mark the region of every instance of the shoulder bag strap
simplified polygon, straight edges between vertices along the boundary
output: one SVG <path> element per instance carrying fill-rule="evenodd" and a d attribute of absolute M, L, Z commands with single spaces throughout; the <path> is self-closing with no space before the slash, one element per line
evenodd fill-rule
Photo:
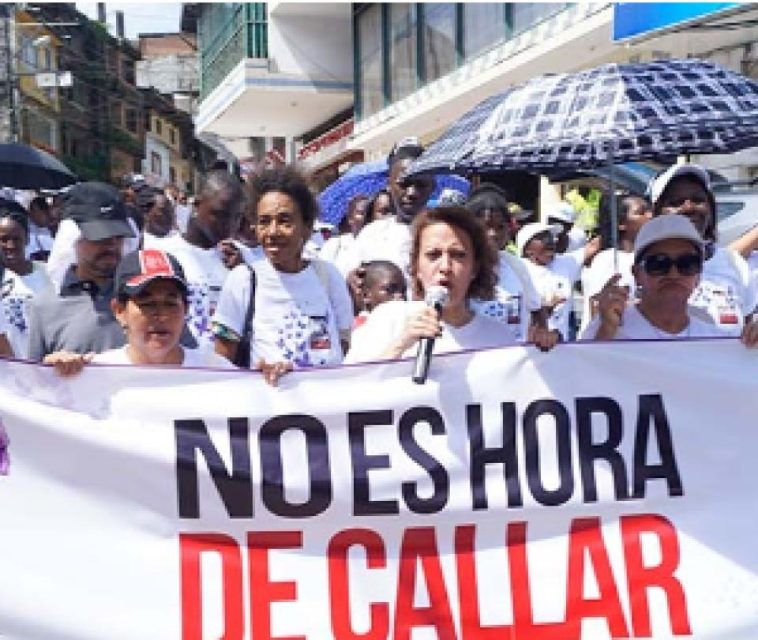
<path fill-rule="evenodd" d="M 246 312 L 240 344 L 245 344 L 249 346 L 252 335 L 252 324 L 255 308 L 256 277 L 256 273 L 253 267 L 249 265 L 246 265 L 250 273 L 250 294 L 248 307 Z"/>

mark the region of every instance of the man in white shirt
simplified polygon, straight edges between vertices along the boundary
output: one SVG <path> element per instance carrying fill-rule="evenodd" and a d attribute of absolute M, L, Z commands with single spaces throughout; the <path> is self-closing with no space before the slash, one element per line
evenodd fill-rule
<path fill-rule="evenodd" d="M 218 170 L 208 173 L 196 201 L 196 215 L 190 219 L 186 234 L 146 239 L 145 248 L 157 248 L 174 256 L 182 266 L 188 285 L 188 316 L 187 325 L 200 346 L 207 346 L 212 342 L 211 320 L 219 299 L 220 293 L 228 271 L 222 259 L 221 242 L 231 238 L 239 226 L 241 217 L 242 189 L 238 179 L 227 172 Z"/>
<path fill-rule="evenodd" d="M 435 184 L 433 176 L 422 174 L 408 177 L 404 174 L 412 162 L 421 155 L 424 149 L 416 138 L 405 138 L 398 143 L 388 157 L 389 174 L 388 187 L 394 205 L 394 216 L 390 216 L 366 225 L 357 237 L 354 254 L 355 269 L 361 264 L 375 260 L 388 260 L 398 265 L 406 275 L 408 266 L 411 240 L 410 225 L 413 220 L 426 206 Z"/>

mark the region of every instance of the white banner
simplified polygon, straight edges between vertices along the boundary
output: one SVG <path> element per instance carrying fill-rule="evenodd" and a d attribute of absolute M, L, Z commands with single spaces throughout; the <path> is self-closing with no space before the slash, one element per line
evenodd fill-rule
<path fill-rule="evenodd" d="M 46 367 L 0 360 L 0 566 L 0 637 L 16 640 L 105 639 L 453 640 L 653 638 L 758 639 L 758 355 L 733 341 L 706 340 L 683 343 L 562 345 L 548 354 L 521 347 L 436 357 L 427 385 L 412 384 L 409 361 L 288 374 L 274 390 L 255 373 L 92 366 L 72 382 L 60 380 Z"/>

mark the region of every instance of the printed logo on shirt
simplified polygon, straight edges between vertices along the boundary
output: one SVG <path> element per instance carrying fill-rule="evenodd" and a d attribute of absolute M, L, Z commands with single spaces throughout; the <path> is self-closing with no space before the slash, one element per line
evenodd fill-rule
<path fill-rule="evenodd" d="M 719 285 L 707 282 L 701 282 L 691 296 L 689 302 L 691 306 L 705 310 L 712 321 L 721 326 L 726 325 L 740 325 L 742 314 L 739 298 L 731 287 L 727 285 Z"/>
<path fill-rule="evenodd" d="M 326 316 L 319 316 L 315 317 L 311 316 L 309 326 L 310 330 L 309 353 L 311 364 L 317 366 L 322 366 L 329 363 L 332 349 L 332 342 L 329 333 L 328 322 Z"/>

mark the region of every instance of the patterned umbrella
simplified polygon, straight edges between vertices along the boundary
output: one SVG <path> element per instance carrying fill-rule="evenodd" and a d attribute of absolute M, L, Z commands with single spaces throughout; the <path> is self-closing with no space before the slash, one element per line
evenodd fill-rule
<path fill-rule="evenodd" d="M 355 196 L 360 194 L 370 196 L 381 189 L 387 187 L 388 169 L 386 160 L 362 163 L 353 166 L 342 176 L 323 191 L 319 196 L 319 202 L 321 210 L 320 220 L 336 226 L 346 214 L 349 201 Z M 430 200 L 438 198 L 441 191 L 446 188 L 456 189 L 467 195 L 469 190 L 469 182 L 464 178 L 452 175 L 437 176 L 435 189 Z"/>
<path fill-rule="evenodd" d="M 483 173 L 508 169 L 537 170 L 567 168 L 586 168 L 635 160 L 669 158 L 682 154 L 727 153 L 758 145 L 758 83 L 739 74 L 705 61 L 690 59 L 660 61 L 643 64 L 609 64 L 578 73 L 541 76 L 487 99 L 462 117 L 412 165 L 411 172 L 450 171 Z"/>
<path fill-rule="evenodd" d="M 0 144 L 0 187 L 12 187 L 18 189 L 58 189 L 76 182 L 76 176 L 70 172 L 66 166 L 51 154 L 26 144 L 12 143 Z"/>

